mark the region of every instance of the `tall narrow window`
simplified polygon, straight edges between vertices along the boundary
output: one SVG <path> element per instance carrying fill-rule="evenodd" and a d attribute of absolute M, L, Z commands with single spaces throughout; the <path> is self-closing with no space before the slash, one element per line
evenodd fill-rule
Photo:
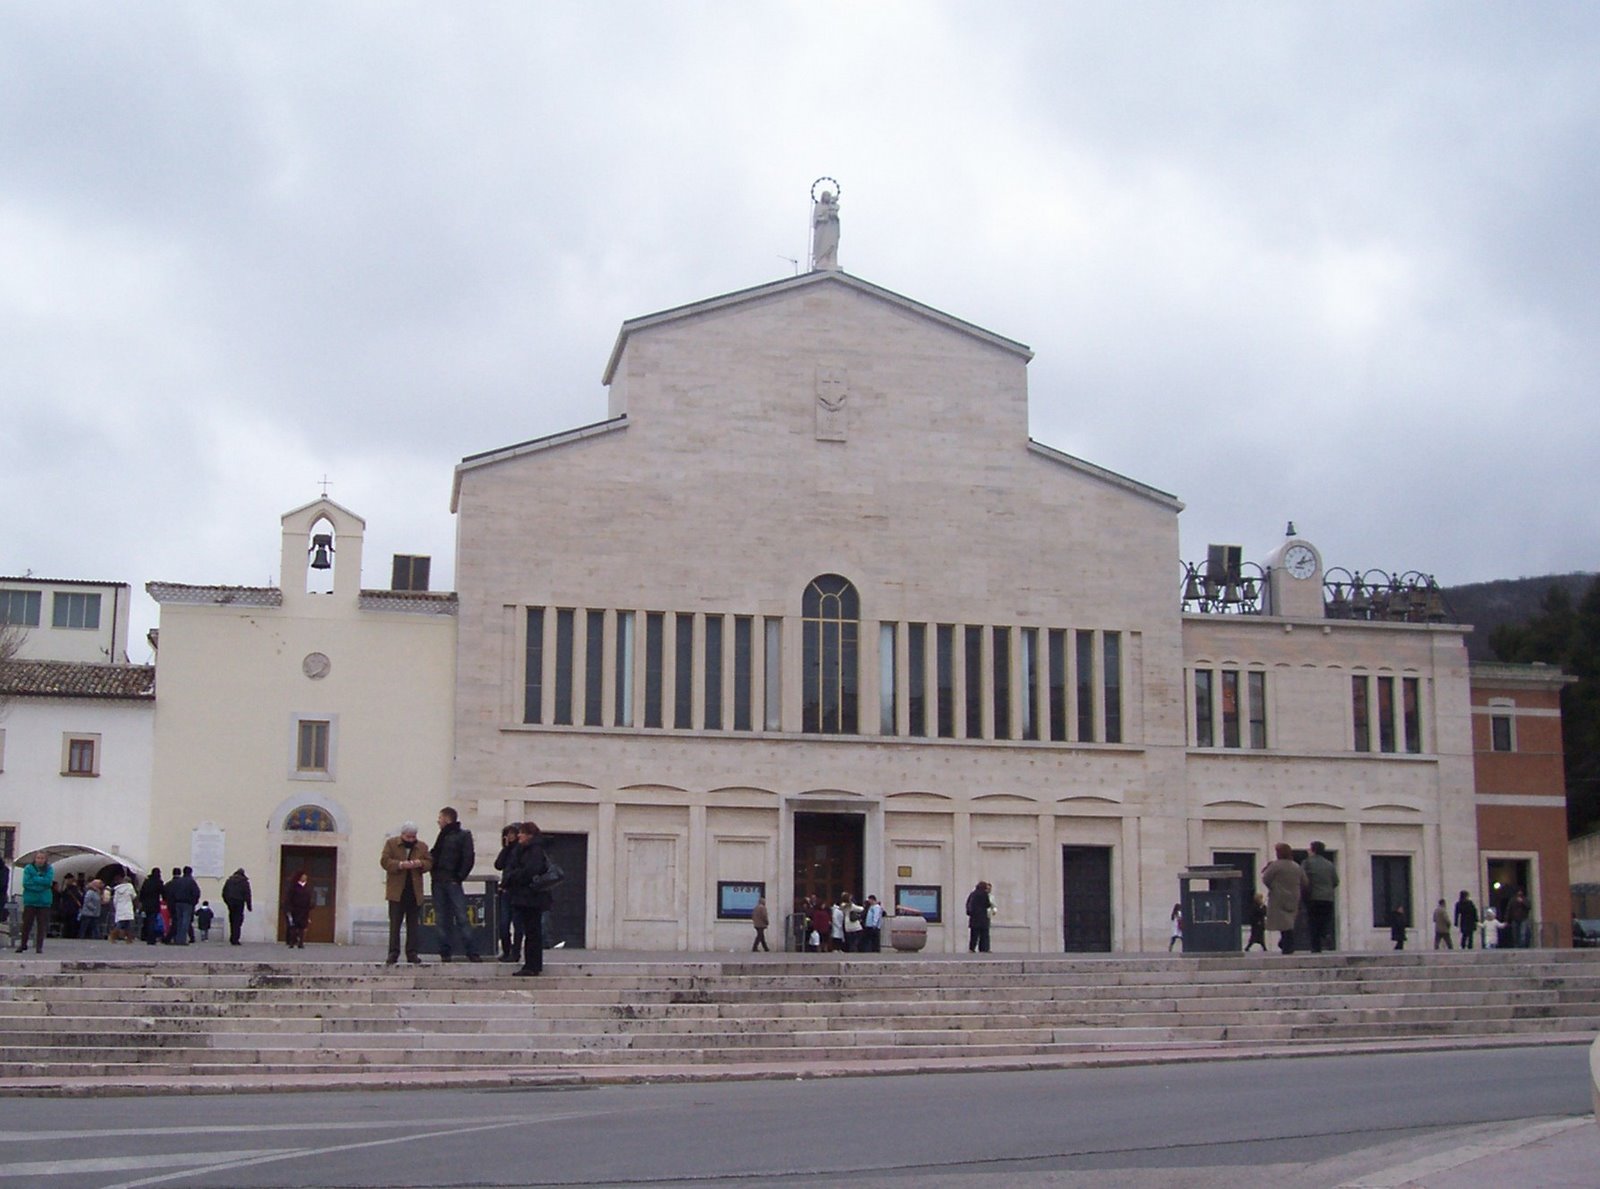
<path fill-rule="evenodd" d="M 529 607 L 526 614 L 526 631 L 523 722 L 533 724 L 542 723 L 544 607 Z"/>
<path fill-rule="evenodd" d="M 1384 676 L 1377 678 L 1377 705 L 1376 712 L 1379 740 L 1379 751 L 1386 753 L 1396 752 L 1396 739 L 1394 715 L 1394 677 Z"/>
<path fill-rule="evenodd" d="M 1422 751 L 1420 707 L 1420 689 L 1419 678 L 1402 678 L 1402 703 L 1405 744 L 1406 753 L 1417 754 Z"/>
<path fill-rule="evenodd" d="M 1111 743 L 1120 743 L 1122 739 L 1122 710 L 1120 632 L 1104 632 L 1102 653 L 1104 668 L 1102 686 L 1104 699 L 1105 741 Z"/>
<path fill-rule="evenodd" d="M 879 632 L 879 733 L 883 735 L 893 735 L 897 733 L 897 688 L 896 624 L 882 623 Z"/>
<path fill-rule="evenodd" d="M 833 573 L 815 578 L 808 586 L 803 597 L 803 729 L 808 733 L 859 734 L 857 675 L 858 660 L 859 598 L 851 582 Z"/>
<path fill-rule="evenodd" d="M 753 620 L 751 616 L 736 616 L 734 623 L 734 694 L 733 729 L 747 732 L 752 729 L 753 635 Z"/>
<path fill-rule="evenodd" d="M 765 645 L 764 668 L 764 729 L 768 731 L 778 731 L 782 729 L 782 618 L 767 618 L 764 622 Z"/>
<path fill-rule="evenodd" d="M 909 734 L 924 738 L 928 733 L 926 705 L 927 655 L 927 624 L 911 622 L 908 626 L 907 688 L 908 702 Z"/>
<path fill-rule="evenodd" d="M 590 610 L 586 612 L 585 657 L 584 723 L 588 726 L 602 726 L 603 688 L 603 659 L 605 612 L 598 610 Z"/>
<path fill-rule="evenodd" d="M 1221 697 L 1222 743 L 1225 748 L 1238 748 L 1241 744 L 1239 702 L 1239 675 L 1237 670 L 1221 670 Z"/>
<path fill-rule="evenodd" d="M 693 615 L 680 612 L 675 618 L 675 691 L 674 726 L 680 730 L 692 728 L 694 671 L 693 631 L 694 627 Z"/>
<path fill-rule="evenodd" d="M 1354 744 L 1354 749 L 1359 752 L 1368 752 L 1372 750 L 1368 692 L 1368 680 L 1366 675 L 1352 675 L 1352 705 Z"/>
<path fill-rule="evenodd" d="M 634 723 L 635 612 L 631 611 L 618 611 L 616 619 L 615 682 L 615 711 L 614 722 L 616 726 L 631 727 Z"/>
<path fill-rule="evenodd" d="M 1491 750 L 1498 752 L 1510 752 L 1514 750 L 1513 721 L 1509 715 L 1493 715 L 1490 720 L 1491 734 Z"/>
<path fill-rule="evenodd" d="M 964 633 L 965 657 L 964 738 L 975 739 L 982 737 L 982 691 L 983 677 L 982 654 L 982 628 L 975 626 L 967 626 Z"/>
<path fill-rule="evenodd" d="M 1258 671 L 1252 671 L 1247 674 L 1247 684 L 1249 727 L 1249 747 L 1253 749 L 1265 749 L 1267 745 L 1267 720 L 1265 684 L 1266 673 Z"/>
<path fill-rule="evenodd" d="M 1094 632 L 1080 629 L 1076 634 L 1076 677 L 1078 742 L 1092 742 L 1096 740 L 1094 686 Z"/>
<path fill-rule="evenodd" d="M 645 728 L 661 728 L 663 721 L 664 637 L 664 612 L 647 612 L 646 616 L 644 724 Z"/>
<path fill-rule="evenodd" d="M 1021 711 L 1022 715 L 1021 737 L 1026 740 L 1037 740 L 1039 736 L 1039 683 L 1037 670 L 1039 629 L 1030 627 L 1021 629 L 1020 673 L 1022 689 Z"/>
<path fill-rule="evenodd" d="M 1068 740 L 1068 692 L 1066 631 L 1062 629 L 1050 629 L 1048 633 L 1048 677 L 1050 708 L 1049 739 L 1060 742 Z"/>
<path fill-rule="evenodd" d="M 705 621 L 704 654 L 705 658 L 704 692 L 705 730 L 721 730 L 723 726 L 723 702 L 722 679 L 723 651 L 723 617 L 719 615 L 707 615 Z"/>
<path fill-rule="evenodd" d="M 997 626 L 992 629 L 992 661 L 994 725 L 994 738 L 999 739 L 1010 739 L 1012 725 L 1010 671 L 1010 628 Z"/>
<path fill-rule="evenodd" d="M 326 773 L 329 769 L 329 754 L 330 722 L 326 720 L 300 719 L 298 723 L 297 758 L 297 771 L 302 772 Z"/>
<path fill-rule="evenodd" d="M 937 732 L 939 737 L 950 738 L 955 736 L 955 699 L 954 678 L 955 630 L 953 625 L 940 624 L 936 630 L 936 702 Z"/>
<path fill-rule="evenodd" d="M 1195 669 L 1194 674 L 1195 747 L 1208 748 L 1214 746 L 1214 671 L 1209 669 Z"/>
<path fill-rule="evenodd" d="M 571 725 L 573 721 L 573 677 L 575 613 L 573 609 L 558 608 L 556 620 L 556 657 L 554 723 L 560 725 Z"/>

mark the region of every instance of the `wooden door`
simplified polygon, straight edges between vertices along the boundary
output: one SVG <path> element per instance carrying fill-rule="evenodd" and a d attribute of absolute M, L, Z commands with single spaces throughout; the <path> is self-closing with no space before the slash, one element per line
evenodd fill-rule
<path fill-rule="evenodd" d="M 287 918 L 284 908 L 290 883 L 302 869 L 308 873 L 313 905 L 305 938 L 309 942 L 331 943 L 334 939 L 336 918 L 337 854 L 335 847 L 286 846 L 281 847 L 279 905 L 277 937 L 280 941 L 286 940 Z"/>

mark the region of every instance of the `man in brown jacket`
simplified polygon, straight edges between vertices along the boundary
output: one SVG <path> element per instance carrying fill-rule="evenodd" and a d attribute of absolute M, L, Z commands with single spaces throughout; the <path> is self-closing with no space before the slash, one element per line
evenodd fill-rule
<path fill-rule="evenodd" d="M 399 961 L 401 921 L 406 929 L 406 957 L 410 964 L 421 964 L 418 946 L 420 907 L 423 896 L 423 874 L 431 869 L 432 859 L 427 844 L 419 840 L 417 823 L 408 821 L 402 824 L 399 835 L 385 840 L 380 862 L 386 874 L 386 895 L 389 913 L 389 941 L 386 965 L 393 966 Z"/>

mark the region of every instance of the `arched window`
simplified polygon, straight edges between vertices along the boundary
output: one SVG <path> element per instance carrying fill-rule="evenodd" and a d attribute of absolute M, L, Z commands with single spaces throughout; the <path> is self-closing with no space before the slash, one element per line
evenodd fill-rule
<path fill-rule="evenodd" d="M 303 805 L 290 812 L 284 821 L 284 829 L 290 831 L 332 832 L 336 829 L 333 817 L 324 808 L 308 805 Z"/>
<path fill-rule="evenodd" d="M 859 597 L 851 582 L 837 574 L 817 576 L 807 587 L 803 600 L 803 728 L 807 733 L 854 734 L 859 732 L 857 687 L 859 620 Z"/>

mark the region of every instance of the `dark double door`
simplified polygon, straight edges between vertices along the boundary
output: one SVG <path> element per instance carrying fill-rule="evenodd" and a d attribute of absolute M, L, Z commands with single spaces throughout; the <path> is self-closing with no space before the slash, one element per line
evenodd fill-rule
<path fill-rule="evenodd" d="M 1112 880 L 1111 847 L 1067 845 L 1063 847 L 1062 872 L 1064 951 L 1069 952 L 1110 952 L 1112 948 Z"/>
<path fill-rule="evenodd" d="M 547 949 L 561 943 L 564 948 L 577 949 L 586 948 L 586 929 L 587 907 L 586 901 L 588 838 L 587 834 L 560 834 L 544 833 L 542 839 L 547 858 L 561 867 L 565 879 L 552 891 L 552 906 L 544 920 L 544 939 Z"/>
<path fill-rule="evenodd" d="M 833 903 L 842 892 L 849 892 L 858 903 L 865 897 L 863 865 L 865 818 L 859 814 L 819 813 L 796 813 L 794 819 L 794 894 L 798 900 L 812 895 L 828 903 Z"/>

